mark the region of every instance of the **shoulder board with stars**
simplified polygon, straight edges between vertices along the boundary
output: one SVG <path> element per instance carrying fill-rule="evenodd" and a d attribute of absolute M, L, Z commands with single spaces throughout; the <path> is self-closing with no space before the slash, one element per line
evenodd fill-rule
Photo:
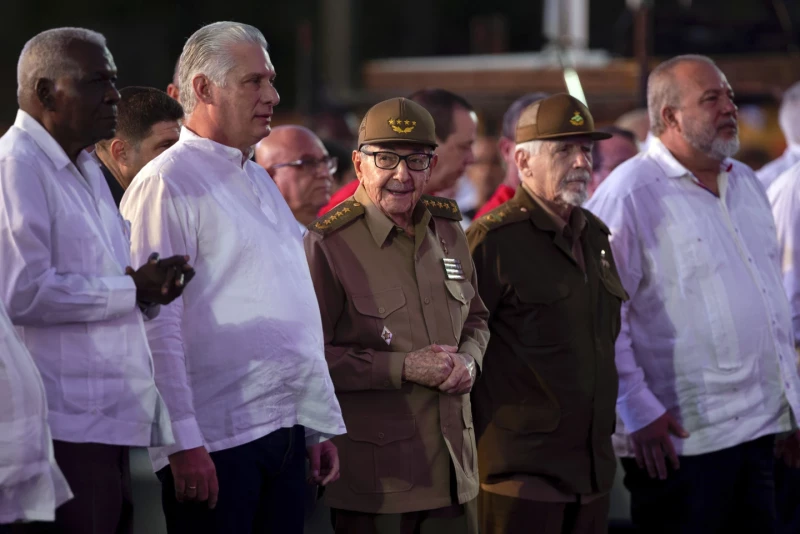
<path fill-rule="evenodd" d="M 479 218 L 475 220 L 473 224 L 479 225 L 489 231 L 506 225 L 511 223 L 525 220 L 529 218 L 530 214 L 526 207 L 520 206 L 512 200 L 505 203 Z"/>
<path fill-rule="evenodd" d="M 327 235 L 340 228 L 364 214 L 364 208 L 362 204 L 351 197 L 339 204 L 330 211 L 309 225 L 308 230 L 323 236 Z"/>
<path fill-rule="evenodd" d="M 446 198 L 427 195 L 423 195 L 420 200 L 427 208 L 434 217 L 439 217 L 451 219 L 457 221 L 462 221 L 462 216 L 457 204 L 454 200 Z"/>

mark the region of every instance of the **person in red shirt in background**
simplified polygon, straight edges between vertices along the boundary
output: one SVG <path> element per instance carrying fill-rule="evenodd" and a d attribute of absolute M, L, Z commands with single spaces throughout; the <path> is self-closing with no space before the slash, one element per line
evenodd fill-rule
<path fill-rule="evenodd" d="M 477 115 L 469 102 L 461 96 L 442 89 L 423 89 L 412 94 L 408 98 L 424 107 L 433 117 L 435 124 L 435 135 L 438 145 L 436 151 L 438 162 L 425 189 L 425 194 L 435 195 L 439 192 L 452 189 L 459 178 L 465 174 L 466 169 L 474 160 L 472 148 L 477 136 Z M 322 208 L 318 215 L 322 216 L 340 203 L 354 194 L 360 182 L 355 180 L 344 186 L 331 196 L 329 203 Z"/>
<path fill-rule="evenodd" d="M 526 94 L 514 101 L 509 107 L 503 116 L 502 129 L 502 135 L 498 142 L 498 150 L 505 163 L 506 172 L 505 179 L 486 203 L 478 209 L 474 219 L 478 218 L 501 205 L 513 197 L 520 182 L 514 157 L 516 144 L 515 139 L 516 126 L 521 113 L 526 107 L 534 102 L 549 97 L 547 93 L 537 92 Z"/>

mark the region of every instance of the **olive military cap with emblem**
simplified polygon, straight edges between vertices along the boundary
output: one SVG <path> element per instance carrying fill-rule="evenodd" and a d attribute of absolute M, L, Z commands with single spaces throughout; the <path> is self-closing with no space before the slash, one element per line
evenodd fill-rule
<path fill-rule="evenodd" d="M 410 143 L 426 145 L 433 148 L 437 146 L 435 134 L 435 124 L 433 118 L 427 110 L 415 102 L 405 98 L 400 97 L 390 99 L 379 103 L 373 106 L 364 117 L 359 128 L 358 145 L 359 149 L 366 144 L 391 143 Z"/>
<path fill-rule="evenodd" d="M 523 110 L 517 124 L 515 142 L 520 143 L 536 140 L 552 140 L 574 136 L 587 136 L 594 140 L 601 140 L 611 138 L 610 134 L 596 131 L 594 127 L 594 121 L 587 107 L 577 99 L 565 93 L 560 93 L 545 99 L 534 102 Z"/>

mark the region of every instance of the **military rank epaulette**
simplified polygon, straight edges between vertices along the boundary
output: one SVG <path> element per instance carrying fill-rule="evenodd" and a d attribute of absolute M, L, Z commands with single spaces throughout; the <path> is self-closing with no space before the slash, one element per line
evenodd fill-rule
<path fill-rule="evenodd" d="M 488 230 L 492 230 L 514 222 L 525 220 L 530 217 L 530 212 L 524 207 L 517 204 L 512 200 L 505 203 L 474 221 L 473 223 L 481 226 Z"/>
<path fill-rule="evenodd" d="M 446 198 L 427 195 L 423 195 L 420 199 L 434 217 L 439 217 L 451 219 L 457 221 L 462 221 L 462 216 L 457 204 L 454 200 Z"/>
<path fill-rule="evenodd" d="M 339 204 L 330 211 L 309 225 L 308 230 L 324 236 L 329 234 L 361 216 L 365 211 L 363 205 L 352 197 Z"/>

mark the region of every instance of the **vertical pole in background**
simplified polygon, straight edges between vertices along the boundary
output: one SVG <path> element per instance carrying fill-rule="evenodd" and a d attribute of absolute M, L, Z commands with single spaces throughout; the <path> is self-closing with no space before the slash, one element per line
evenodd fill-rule
<path fill-rule="evenodd" d="M 639 83 L 637 99 L 641 107 L 646 107 L 647 103 L 647 80 L 649 73 L 649 62 L 651 43 L 651 18 L 652 0 L 628 0 L 628 7 L 634 11 L 634 40 L 633 44 L 634 54 L 639 71 Z"/>
<path fill-rule="evenodd" d="M 295 70 L 296 74 L 296 108 L 299 113 L 307 118 L 312 113 L 315 96 L 314 91 L 314 60 L 313 53 L 314 47 L 312 23 L 308 20 L 301 20 L 296 27 L 296 66 Z"/>
<path fill-rule="evenodd" d="M 353 89 L 352 79 L 353 73 L 353 0 L 318 0 L 318 9 L 319 17 L 318 26 L 321 35 L 319 50 L 323 51 L 320 57 L 323 76 L 322 82 L 332 98 L 346 100 L 352 95 Z"/>

